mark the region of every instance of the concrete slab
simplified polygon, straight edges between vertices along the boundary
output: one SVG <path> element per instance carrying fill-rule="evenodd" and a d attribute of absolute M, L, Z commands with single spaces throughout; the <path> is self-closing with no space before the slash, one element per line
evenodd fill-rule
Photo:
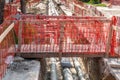
<path fill-rule="evenodd" d="M 106 67 L 108 67 L 108 72 L 112 74 L 115 78 L 116 80 L 120 80 L 120 59 L 118 58 L 112 58 L 106 59 L 105 57 L 104 62 L 106 63 Z"/>
<path fill-rule="evenodd" d="M 18 58 L 19 59 L 15 59 L 15 61 L 10 65 L 4 78 L 2 79 L 5 80 L 38 80 L 39 75 L 40 63 L 39 61 L 31 60 L 26 60 Z"/>

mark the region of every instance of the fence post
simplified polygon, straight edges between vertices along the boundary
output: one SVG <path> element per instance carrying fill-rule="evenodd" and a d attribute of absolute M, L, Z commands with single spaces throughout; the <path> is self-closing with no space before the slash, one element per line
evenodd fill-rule
<path fill-rule="evenodd" d="M 117 21 L 117 20 L 115 16 L 113 16 L 112 19 L 112 24 L 113 28 L 112 26 L 113 29 L 112 33 L 111 46 L 110 56 L 113 56 L 111 57 L 115 56 L 115 53 L 116 43 L 117 45 L 116 41 L 117 37 L 116 39 L 116 33 L 117 25 L 116 27 Z"/>
<path fill-rule="evenodd" d="M 108 37 L 106 48 L 106 53 L 105 57 L 109 57 L 109 54 L 111 45 L 112 35 L 113 29 L 112 24 L 110 24 L 110 28 L 109 32 Z"/>
<path fill-rule="evenodd" d="M 64 32 L 64 27 L 63 23 L 60 23 L 60 36 L 59 49 L 59 56 L 60 60 L 61 60 L 63 49 L 63 44 Z"/>
<path fill-rule="evenodd" d="M 109 57 L 109 52 L 111 57 L 111 55 L 114 55 L 114 50 L 115 46 L 114 42 L 112 45 L 112 42 L 116 39 L 114 35 L 115 35 L 114 26 L 116 23 L 116 17 L 114 17 L 113 16 L 112 21 L 110 24 L 110 28 L 107 42 L 106 49 L 106 57 Z M 115 39 L 114 40 L 114 38 L 115 38 Z"/>
<path fill-rule="evenodd" d="M 22 39 L 22 30 L 23 22 L 21 21 L 19 21 L 19 25 L 18 38 L 18 51 L 19 53 L 21 49 Z"/>

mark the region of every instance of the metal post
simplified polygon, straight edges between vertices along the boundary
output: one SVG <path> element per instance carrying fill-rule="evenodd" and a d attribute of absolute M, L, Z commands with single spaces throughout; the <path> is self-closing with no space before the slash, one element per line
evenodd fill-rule
<path fill-rule="evenodd" d="M 51 80 L 57 80 L 57 75 L 56 66 L 56 62 L 55 58 L 51 58 Z"/>

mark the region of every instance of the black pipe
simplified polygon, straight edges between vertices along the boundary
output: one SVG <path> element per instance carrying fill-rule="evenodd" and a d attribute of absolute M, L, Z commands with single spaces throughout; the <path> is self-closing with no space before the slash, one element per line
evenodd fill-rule
<path fill-rule="evenodd" d="M 21 10 L 21 11 L 24 15 L 26 12 L 26 5 L 27 1 L 25 0 L 20 0 Z"/>
<path fill-rule="evenodd" d="M 5 0 L 0 0 L 0 24 L 2 24 L 4 20 L 4 12 Z"/>
<path fill-rule="evenodd" d="M 13 0 L 10 0 L 10 2 L 13 2 Z"/>

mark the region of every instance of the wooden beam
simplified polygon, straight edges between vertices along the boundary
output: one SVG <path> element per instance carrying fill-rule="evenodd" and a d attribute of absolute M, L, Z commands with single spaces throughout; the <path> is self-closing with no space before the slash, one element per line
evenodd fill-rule
<path fill-rule="evenodd" d="M 80 9 L 87 10 L 86 8 L 79 5 L 75 3 L 72 4 L 74 5 L 80 8 Z"/>
<path fill-rule="evenodd" d="M 120 68 L 120 64 L 111 64 L 109 65 L 113 68 Z"/>
<path fill-rule="evenodd" d="M 14 25 L 14 23 L 11 23 L 8 27 L 0 36 L 0 44 L 2 42 L 9 32 L 13 29 Z"/>
<path fill-rule="evenodd" d="M 108 58 L 110 49 L 111 45 L 111 41 L 112 39 L 113 27 L 111 23 L 110 27 L 111 25 L 109 32 L 109 34 L 106 46 L 106 58 L 107 56 Z"/>
<path fill-rule="evenodd" d="M 18 53 L 15 54 L 18 55 L 19 55 L 24 58 L 34 58 L 39 59 L 44 57 L 48 58 L 53 57 L 59 57 L 60 55 L 59 54 L 61 53 L 43 53 L 45 52 L 38 53 L 34 52 L 36 53 L 30 53 L 32 52 L 26 53 L 27 52 L 23 53 L 18 52 Z M 62 52 L 61 57 L 72 57 L 70 56 L 75 57 L 104 57 L 105 55 L 105 53 L 95 54 L 85 54 L 83 53 L 84 54 L 80 53 L 82 54 L 77 53 L 79 54 L 75 53 L 77 54 L 73 53 L 72 54 L 70 53 L 63 53 Z M 46 54 L 47 54 L 47 55 L 46 56 Z"/>

